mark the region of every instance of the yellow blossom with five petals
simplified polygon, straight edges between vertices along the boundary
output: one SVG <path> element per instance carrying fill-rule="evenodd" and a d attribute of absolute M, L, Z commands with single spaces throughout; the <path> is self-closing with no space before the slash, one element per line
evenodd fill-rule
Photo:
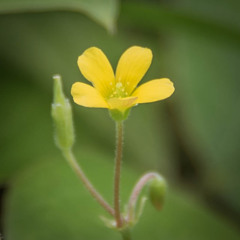
<path fill-rule="evenodd" d="M 141 85 L 137 86 L 147 71 L 152 61 L 152 52 L 150 49 L 137 46 L 134 46 L 127 49 L 121 56 L 116 69 L 116 73 L 114 74 L 112 67 L 104 53 L 99 48 L 93 47 L 88 48 L 78 59 L 78 65 L 81 72 L 86 79 L 91 82 L 93 86 L 81 82 L 77 82 L 72 85 L 71 93 L 73 97 L 74 102 L 78 104 L 86 107 L 105 108 L 109 109 L 112 113 L 118 113 L 123 116 L 127 115 L 128 110 L 135 105 L 142 103 L 154 102 L 170 97 L 174 91 L 173 83 L 167 78 L 155 79 Z"/>

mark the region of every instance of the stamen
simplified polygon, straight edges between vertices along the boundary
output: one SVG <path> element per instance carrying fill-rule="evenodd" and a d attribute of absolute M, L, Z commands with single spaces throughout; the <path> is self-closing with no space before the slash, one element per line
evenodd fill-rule
<path fill-rule="evenodd" d="M 111 92 L 110 98 L 116 97 L 119 98 L 124 98 L 128 96 L 128 92 L 126 91 L 124 86 L 123 86 L 122 82 L 118 82 L 115 84 L 115 88 L 112 88 L 112 94 Z M 112 86 L 111 82 L 110 83 Z"/>
<path fill-rule="evenodd" d="M 123 86 L 121 82 L 119 82 L 116 84 L 116 88 L 122 88 Z"/>

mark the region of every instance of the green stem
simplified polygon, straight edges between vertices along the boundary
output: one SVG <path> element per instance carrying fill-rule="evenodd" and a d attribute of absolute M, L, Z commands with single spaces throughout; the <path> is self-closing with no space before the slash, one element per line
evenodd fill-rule
<path fill-rule="evenodd" d="M 114 186 L 114 206 L 116 225 L 119 228 L 123 227 L 122 226 L 122 220 L 120 212 L 120 186 L 121 166 L 122 155 L 123 139 L 123 122 L 121 121 L 117 122 L 116 123 L 116 148 L 115 167 Z"/>
<path fill-rule="evenodd" d="M 101 195 L 94 187 L 87 177 L 84 173 L 82 169 L 76 160 L 71 150 L 69 149 L 65 151 L 64 150 L 64 155 L 68 162 L 76 173 L 87 189 L 90 193 L 97 201 L 110 215 L 115 216 L 114 210 L 106 201 Z"/>
<path fill-rule="evenodd" d="M 121 231 L 122 239 L 125 240 L 131 240 L 132 238 L 131 237 L 131 233 L 129 229 L 127 228 Z"/>

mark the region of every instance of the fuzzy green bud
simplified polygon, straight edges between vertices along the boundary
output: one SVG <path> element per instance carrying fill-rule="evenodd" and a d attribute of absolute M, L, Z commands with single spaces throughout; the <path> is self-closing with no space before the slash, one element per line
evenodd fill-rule
<path fill-rule="evenodd" d="M 164 178 L 159 175 L 156 176 L 156 177 L 149 182 L 149 196 L 150 200 L 153 205 L 157 210 L 161 210 L 165 199 L 166 191 L 166 183 L 164 179 Z"/>
<path fill-rule="evenodd" d="M 55 140 L 58 147 L 62 150 L 70 149 L 72 147 L 74 140 L 74 133 L 72 117 L 72 113 L 71 106 L 68 99 L 66 98 L 65 97 L 62 88 L 61 76 L 59 75 L 55 75 L 53 76 L 54 82 L 54 96 L 52 106 L 52 117 L 54 121 L 55 133 Z"/>

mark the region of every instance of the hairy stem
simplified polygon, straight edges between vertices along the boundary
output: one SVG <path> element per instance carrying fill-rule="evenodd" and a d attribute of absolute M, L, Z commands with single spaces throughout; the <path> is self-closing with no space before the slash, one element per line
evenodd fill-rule
<path fill-rule="evenodd" d="M 125 240 L 131 240 L 132 238 L 131 239 L 131 234 L 130 229 L 127 228 L 121 231 L 122 239 Z"/>
<path fill-rule="evenodd" d="M 76 160 L 71 150 L 66 150 L 65 152 L 64 150 L 64 155 L 68 162 L 71 166 L 74 171 L 75 171 L 77 175 L 83 183 L 84 185 L 90 193 L 97 201 L 110 215 L 115 216 L 115 214 L 114 210 L 106 201 L 101 195 L 95 188 L 84 173 L 82 169 Z"/>
<path fill-rule="evenodd" d="M 116 148 L 115 167 L 114 186 L 114 202 L 115 218 L 117 227 L 120 228 L 122 225 L 122 220 L 120 210 L 120 186 L 121 166 L 122 155 L 123 139 L 123 123 L 122 121 L 120 122 L 116 122 Z"/>

